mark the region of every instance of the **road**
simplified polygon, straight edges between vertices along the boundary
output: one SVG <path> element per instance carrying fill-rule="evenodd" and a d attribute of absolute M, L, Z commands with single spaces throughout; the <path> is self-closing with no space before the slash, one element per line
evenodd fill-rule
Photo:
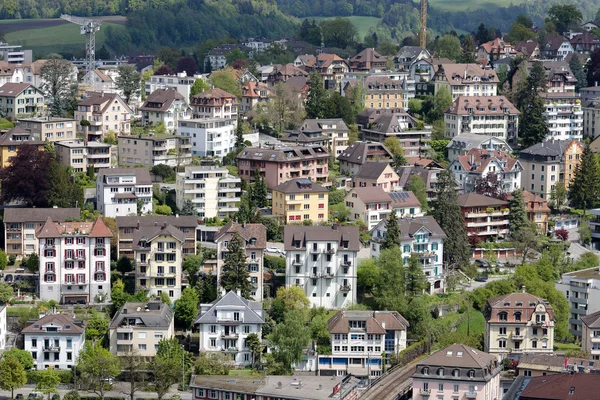
<path fill-rule="evenodd" d="M 116 382 L 110 391 L 105 392 L 105 397 L 115 397 L 129 399 L 129 396 L 125 393 L 130 385 L 126 382 Z M 183 392 L 177 391 L 177 385 L 174 385 L 171 389 L 168 394 L 164 396 L 164 399 L 168 399 L 176 394 L 183 400 L 191 400 L 192 396 L 190 391 Z M 18 394 L 22 394 L 26 400 L 29 394 L 35 391 L 35 385 L 28 385 L 24 388 L 15 390 L 15 396 Z M 158 398 L 156 392 L 136 392 L 134 399 L 143 398 Z M 0 390 L 0 399 L 10 398 L 12 392 Z M 71 390 L 65 389 L 59 387 L 58 392 L 61 398 Z M 86 396 L 95 397 L 96 395 L 90 392 L 80 390 L 79 392 L 81 396 Z"/>
<path fill-rule="evenodd" d="M 389 373 L 383 376 L 377 381 L 371 387 L 361 394 L 360 399 L 363 400 L 391 400 L 395 399 L 400 395 L 406 393 L 412 386 L 412 376 L 415 371 L 415 364 L 411 363 L 401 368 L 396 369 Z"/>

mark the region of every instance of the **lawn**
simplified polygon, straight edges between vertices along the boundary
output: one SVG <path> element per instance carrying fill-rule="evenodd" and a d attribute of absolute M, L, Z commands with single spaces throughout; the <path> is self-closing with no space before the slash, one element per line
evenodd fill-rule
<path fill-rule="evenodd" d="M 554 350 L 557 351 L 579 350 L 582 348 L 578 345 L 573 343 L 568 343 L 554 342 Z"/>
<path fill-rule="evenodd" d="M 381 19 L 376 17 L 360 16 L 343 16 L 347 19 L 356 27 L 360 41 L 368 34 L 370 28 L 376 26 Z M 337 18 L 335 17 L 306 17 L 310 22 L 314 18 L 317 22 L 323 20 Z"/>
<path fill-rule="evenodd" d="M 477 9 L 486 9 L 502 7 L 507 7 L 512 4 L 517 5 L 524 2 L 523 0 L 506 0 L 486 1 L 478 2 L 467 0 L 429 0 L 428 4 L 436 9 L 452 11 L 464 11 L 470 9 L 474 10 Z"/>
<path fill-rule="evenodd" d="M 485 329 L 485 319 L 484 315 L 480 312 L 475 310 L 471 310 L 470 319 L 470 334 L 483 334 Z M 457 332 L 466 334 L 468 326 L 468 318 L 465 318 L 463 322 L 457 327 Z"/>

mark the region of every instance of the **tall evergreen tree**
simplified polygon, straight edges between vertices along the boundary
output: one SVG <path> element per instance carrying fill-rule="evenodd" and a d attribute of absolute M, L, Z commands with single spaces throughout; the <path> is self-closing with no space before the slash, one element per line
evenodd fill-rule
<path fill-rule="evenodd" d="M 434 204 L 432 215 L 445 233 L 447 237 L 444 243 L 444 260 L 447 265 L 452 268 L 464 266 L 468 264 L 471 257 L 471 249 L 469 245 L 465 222 L 462 216 L 461 209 L 458 203 L 457 191 L 457 184 L 452 173 L 449 171 L 445 170 L 440 173 L 438 180 L 438 197 Z"/>
<path fill-rule="evenodd" d="M 526 85 L 517 94 L 517 102 L 522 114 L 519 120 L 519 135 L 521 143 L 525 148 L 544 140 L 548 133 L 548 125 L 542 114 L 545 110 L 544 102 L 540 95 L 540 90 L 544 90 L 546 86 L 546 76 L 541 62 L 536 62 L 533 67 L 526 81 Z"/>
<path fill-rule="evenodd" d="M 421 267 L 421 263 L 418 257 L 412 255 L 408 260 L 406 271 L 406 290 L 405 295 L 417 296 L 422 294 L 424 290 L 428 288 L 428 283 L 425 275 Z"/>
<path fill-rule="evenodd" d="M 575 84 L 575 89 L 577 92 L 583 87 L 587 87 L 587 78 L 580 59 L 577 53 L 575 53 L 569 62 L 569 66 L 572 72 L 574 77 L 577 81 Z"/>
<path fill-rule="evenodd" d="M 258 171 L 256 172 L 257 178 L 252 189 L 252 198 L 254 203 L 257 208 L 262 208 L 267 206 L 267 201 L 268 187 L 266 181 L 262 175 Z"/>
<path fill-rule="evenodd" d="M 234 233 L 232 238 L 229 242 L 227 251 L 221 273 L 220 284 L 226 291 L 235 291 L 240 290 L 241 294 L 244 298 L 250 298 L 251 294 L 251 289 L 248 269 L 246 263 L 246 257 L 244 241 L 238 233 Z"/>
<path fill-rule="evenodd" d="M 243 121 L 240 115 L 238 114 L 236 130 L 235 133 L 236 137 L 235 146 L 236 150 L 241 148 L 242 147 L 244 143 L 243 132 Z"/>
<path fill-rule="evenodd" d="M 324 118 L 324 107 L 325 101 L 327 97 L 327 93 L 323 86 L 323 83 L 320 75 L 316 72 L 312 72 L 309 76 L 309 91 L 306 102 L 305 106 L 305 110 L 307 114 L 307 118 Z"/>
<path fill-rule="evenodd" d="M 525 228 L 530 228 L 530 223 L 525 206 L 522 190 L 516 190 L 512 195 L 512 197 L 509 202 L 509 208 L 510 212 L 508 216 L 509 222 L 509 226 L 511 233 L 515 233 L 520 231 Z"/>
<path fill-rule="evenodd" d="M 462 63 L 476 63 L 475 54 L 475 42 L 472 36 L 467 34 L 464 39 L 462 45 L 462 53 L 459 60 Z"/>
<path fill-rule="evenodd" d="M 71 180 L 67 168 L 56 161 L 52 160 L 47 172 L 47 177 L 50 187 L 48 193 L 48 205 L 61 208 L 76 207 L 83 207 L 84 200 L 83 189 Z"/>
<path fill-rule="evenodd" d="M 572 207 L 587 210 L 596 207 L 600 202 L 600 170 L 598 162 L 588 143 L 584 149 L 580 163 L 576 166 L 574 177 L 569 189 L 568 198 Z"/>
<path fill-rule="evenodd" d="M 395 247 L 399 247 L 401 243 L 400 238 L 400 231 L 396 211 L 393 209 L 385 223 L 386 229 L 386 236 L 384 241 L 382 245 L 382 249 L 389 249 Z"/>

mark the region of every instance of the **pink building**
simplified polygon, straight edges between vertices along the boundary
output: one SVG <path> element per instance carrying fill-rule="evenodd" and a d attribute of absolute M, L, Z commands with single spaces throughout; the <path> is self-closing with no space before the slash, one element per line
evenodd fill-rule
<path fill-rule="evenodd" d="M 278 147 L 248 147 L 237 155 L 237 164 L 239 172 L 239 177 L 253 183 L 257 171 L 264 177 L 270 189 L 289 180 L 299 178 L 306 178 L 328 187 L 328 161 L 330 154 L 324 146 L 300 146 Z"/>
<path fill-rule="evenodd" d="M 496 357 L 462 344 L 455 344 L 436 352 L 424 360 L 417 364 L 416 370 L 413 376 L 413 400 L 444 399 L 493 400 L 501 398 L 500 387 L 500 372 L 502 368 Z"/>

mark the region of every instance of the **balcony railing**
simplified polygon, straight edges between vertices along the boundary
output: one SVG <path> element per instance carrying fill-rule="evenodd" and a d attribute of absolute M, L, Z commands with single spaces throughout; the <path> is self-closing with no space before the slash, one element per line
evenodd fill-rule
<path fill-rule="evenodd" d="M 351 290 L 351 286 L 349 285 L 343 285 L 340 287 L 340 291 L 345 292 L 349 292 Z"/>
<path fill-rule="evenodd" d="M 426 396 L 430 396 L 431 392 L 431 389 L 427 389 L 421 388 L 419 392 L 421 394 L 419 395 Z"/>
<path fill-rule="evenodd" d="M 239 338 L 239 333 L 229 333 L 225 334 L 225 333 L 221 335 L 221 338 L 228 339 L 235 339 Z"/>
<path fill-rule="evenodd" d="M 473 391 L 473 392 L 470 391 L 465 393 L 465 397 L 468 399 L 476 399 L 477 397 L 477 392 Z"/>
<path fill-rule="evenodd" d="M 523 340 L 524 338 L 525 337 L 521 334 L 512 334 L 511 337 L 512 340 Z"/>
<path fill-rule="evenodd" d="M 303 264 L 302 260 L 296 259 L 295 259 L 292 261 L 292 265 L 295 266 L 302 266 Z"/>
<path fill-rule="evenodd" d="M 44 346 L 43 349 L 43 351 L 48 352 L 60 352 L 60 346 Z"/>
<path fill-rule="evenodd" d="M 349 260 L 341 260 L 340 263 L 341 266 L 344 267 L 350 267 L 352 264 L 353 263 Z"/>

